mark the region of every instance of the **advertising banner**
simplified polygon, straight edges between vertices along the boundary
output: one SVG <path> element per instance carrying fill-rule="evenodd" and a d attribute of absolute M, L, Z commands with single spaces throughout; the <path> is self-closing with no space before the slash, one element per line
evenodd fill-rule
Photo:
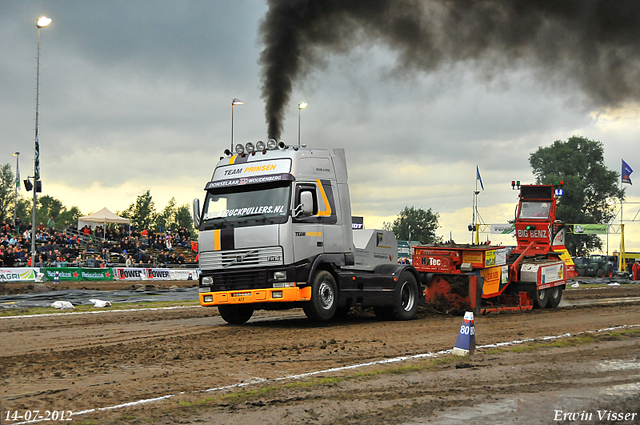
<path fill-rule="evenodd" d="M 80 280 L 98 280 L 102 281 L 109 280 L 114 280 L 114 274 L 112 268 L 80 268 L 79 271 L 80 276 Z"/>
<path fill-rule="evenodd" d="M 54 281 L 55 277 L 55 273 L 58 272 L 58 279 L 61 281 L 80 281 L 80 268 L 58 267 L 48 267 L 46 268 L 41 268 L 41 272 L 45 275 L 47 281 Z"/>
<path fill-rule="evenodd" d="M 22 267 L 18 268 L 0 268 L 0 282 L 12 282 L 31 281 L 35 281 L 38 273 L 40 273 L 40 268 L 27 268 Z"/>
<path fill-rule="evenodd" d="M 198 276 L 199 274 L 197 269 L 179 269 L 157 268 L 113 268 L 113 274 L 116 280 L 147 280 L 158 281 L 181 280 L 198 280 Z"/>
<path fill-rule="evenodd" d="M 115 280 L 141 280 L 146 278 L 145 269 L 141 268 L 115 268 L 113 269 Z"/>
<path fill-rule="evenodd" d="M 607 234 L 607 224 L 573 224 L 573 234 Z"/>
<path fill-rule="evenodd" d="M 143 270 L 145 270 L 145 274 L 144 278 L 148 280 L 171 280 L 170 270 L 165 268 L 147 268 Z"/>
<path fill-rule="evenodd" d="M 171 280 L 193 280 L 197 281 L 199 276 L 199 269 L 170 269 L 169 271 L 171 276 Z"/>
<path fill-rule="evenodd" d="M 513 234 L 515 231 L 515 225 L 513 224 L 491 224 L 490 227 L 490 233 L 493 234 Z"/>
<path fill-rule="evenodd" d="M 54 281 L 56 278 L 56 271 L 58 275 L 57 277 L 59 281 L 84 281 L 88 280 L 107 281 L 115 279 L 112 268 L 81 268 L 59 267 L 48 267 L 46 268 L 41 268 L 41 272 L 44 274 L 47 281 Z"/>

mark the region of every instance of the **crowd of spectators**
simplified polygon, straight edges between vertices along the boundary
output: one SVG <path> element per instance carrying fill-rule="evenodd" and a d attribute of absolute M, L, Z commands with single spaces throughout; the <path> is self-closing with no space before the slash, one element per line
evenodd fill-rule
<path fill-rule="evenodd" d="M 42 222 L 36 228 L 36 260 L 34 266 L 39 267 L 109 267 L 113 266 L 140 267 L 195 267 L 197 263 L 197 243 L 191 242 L 191 235 L 187 228 L 181 227 L 174 232 L 169 228 L 162 233 L 156 233 L 149 229 L 139 232 L 133 227 L 123 225 L 91 228 L 86 226 L 79 231 L 73 224 L 63 232 L 55 229 L 55 220 L 51 217 L 45 226 Z M 0 267 L 19 267 L 31 265 L 31 225 L 19 225 L 16 229 L 11 222 L 3 221 L 0 236 Z"/>

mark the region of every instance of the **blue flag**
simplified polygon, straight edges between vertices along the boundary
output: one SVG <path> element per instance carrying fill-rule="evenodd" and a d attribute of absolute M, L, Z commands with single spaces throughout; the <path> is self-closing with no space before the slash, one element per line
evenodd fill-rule
<path fill-rule="evenodd" d="M 483 182 L 481 177 L 480 174 L 478 166 L 476 167 L 477 173 L 477 180 L 479 180 L 482 190 L 484 190 Z"/>
<path fill-rule="evenodd" d="M 622 161 L 622 171 L 621 176 L 622 174 L 622 180 L 621 178 L 622 183 L 627 183 L 631 185 L 632 183 L 630 179 L 630 175 L 633 171 L 629 165 L 623 160 Z"/>

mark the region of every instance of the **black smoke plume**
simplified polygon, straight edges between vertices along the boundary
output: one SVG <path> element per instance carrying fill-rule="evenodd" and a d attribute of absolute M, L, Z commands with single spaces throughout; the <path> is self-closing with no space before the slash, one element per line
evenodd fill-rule
<path fill-rule="evenodd" d="M 384 44 L 397 53 L 397 68 L 404 72 L 429 71 L 461 61 L 471 61 L 490 75 L 496 75 L 505 68 L 525 66 L 538 68 L 542 75 L 562 76 L 578 84 L 587 95 L 601 106 L 615 106 L 640 97 L 640 2 L 629 0 L 606 1 L 582 0 L 504 0 L 482 1 L 456 0 L 268 0 L 269 10 L 258 28 L 265 46 L 260 57 L 262 68 L 262 97 L 265 101 L 269 137 L 278 139 L 282 131 L 284 110 L 290 99 L 293 83 L 326 59 L 328 54 L 347 53 L 350 48 L 361 43 Z"/>

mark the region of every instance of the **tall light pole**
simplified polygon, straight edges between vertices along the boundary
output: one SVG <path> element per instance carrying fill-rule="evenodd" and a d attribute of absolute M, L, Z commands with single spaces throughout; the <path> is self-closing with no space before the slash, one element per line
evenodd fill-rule
<path fill-rule="evenodd" d="M 16 226 L 17 212 L 18 188 L 20 184 L 19 160 L 19 158 L 20 152 L 16 152 L 13 154 L 16 158 L 16 168 L 15 189 L 14 214 L 13 221 L 14 226 L 14 230 Z M 15 229 L 18 230 L 19 232 L 19 229 Z"/>
<path fill-rule="evenodd" d="M 302 109 L 306 108 L 307 104 L 306 102 L 302 102 L 298 104 L 299 115 L 298 130 L 298 147 L 300 147 L 300 124 L 301 120 L 300 118 Z"/>
<path fill-rule="evenodd" d="M 33 207 L 32 218 L 31 241 L 31 266 L 34 267 L 36 260 L 36 224 L 37 202 L 37 188 L 39 187 L 38 182 L 40 178 L 39 151 L 39 103 L 40 53 L 40 29 L 49 25 L 53 20 L 44 16 L 42 16 L 36 20 L 37 34 L 37 55 L 36 108 L 35 131 L 35 146 L 34 165 L 33 188 Z"/>
<path fill-rule="evenodd" d="M 244 102 L 236 98 L 234 98 L 231 103 L 232 109 L 231 131 L 231 152 L 233 152 L 234 146 L 234 106 L 237 105 L 242 105 L 245 103 Z"/>

